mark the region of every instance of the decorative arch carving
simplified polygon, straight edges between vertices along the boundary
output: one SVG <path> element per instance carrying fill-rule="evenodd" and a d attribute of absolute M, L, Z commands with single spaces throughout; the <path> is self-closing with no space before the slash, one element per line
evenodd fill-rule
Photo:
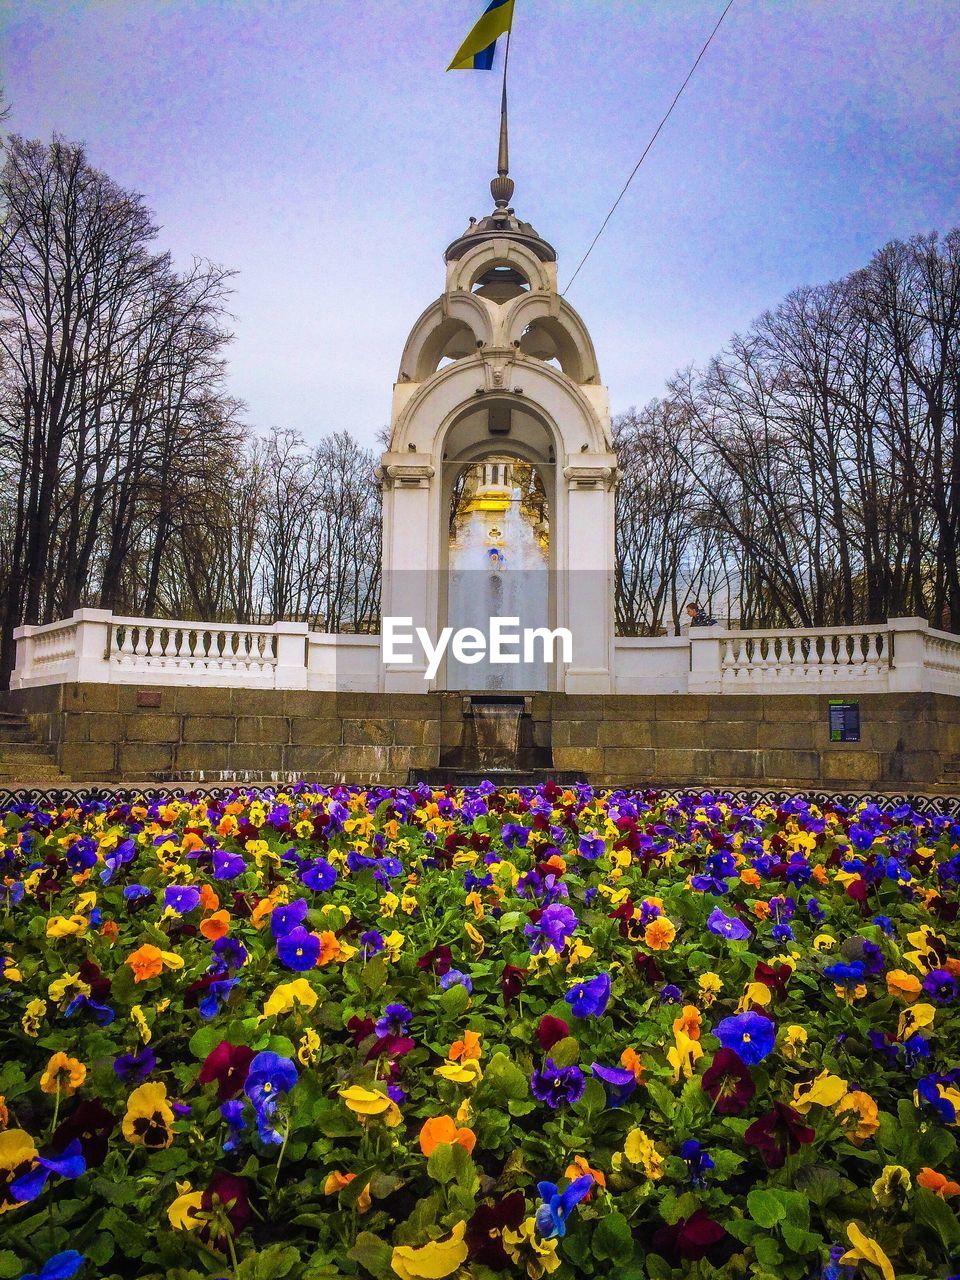
<path fill-rule="evenodd" d="M 581 385 L 599 383 L 600 379 L 594 347 L 588 331 L 577 312 L 558 295 L 550 297 L 528 295 L 517 299 L 511 306 L 503 325 L 505 342 L 510 345 L 519 344 L 519 349 L 526 354 L 542 359 L 556 358 L 563 372 L 575 382 Z M 539 355 L 535 339 L 528 337 L 528 331 L 536 335 L 538 330 L 545 340 L 540 349 L 552 349 L 554 357 Z"/>
<path fill-rule="evenodd" d="M 448 348 L 460 336 L 467 340 L 463 344 L 471 349 L 490 344 L 494 336 L 490 314 L 482 299 L 464 293 L 456 297 L 442 296 L 433 302 L 420 316 L 407 339 L 400 364 L 399 381 L 423 382 L 436 371 Z"/>
<path fill-rule="evenodd" d="M 556 288 L 556 268 L 555 263 L 541 261 L 533 251 L 526 246 L 504 238 L 494 238 L 480 243 L 466 252 L 462 257 L 448 266 L 447 291 L 451 293 L 462 291 L 470 293 L 477 281 L 484 273 L 497 266 L 510 267 L 520 272 L 529 284 L 531 291 L 548 291 Z"/>

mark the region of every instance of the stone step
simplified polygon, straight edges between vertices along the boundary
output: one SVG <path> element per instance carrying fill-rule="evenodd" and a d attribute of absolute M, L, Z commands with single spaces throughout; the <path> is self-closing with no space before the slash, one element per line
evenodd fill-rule
<path fill-rule="evenodd" d="M 11 740 L 4 736 L 0 735 L 0 758 L 7 756 L 16 756 L 33 753 L 46 753 L 48 749 L 46 744 L 40 743 L 34 738 L 30 737 Z"/>

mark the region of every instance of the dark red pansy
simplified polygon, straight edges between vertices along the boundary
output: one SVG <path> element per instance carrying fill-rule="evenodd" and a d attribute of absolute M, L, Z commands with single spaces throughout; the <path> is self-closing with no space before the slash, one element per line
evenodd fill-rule
<path fill-rule="evenodd" d="M 540 1020 L 535 1034 L 542 1050 L 546 1053 L 557 1043 L 569 1035 L 569 1026 L 567 1022 L 560 1018 L 550 1015 L 544 1015 Z"/>
<path fill-rule="evenodd" d="M 61 1121 L 53 1135 L 52 1145 L 55 1152 L 60 1153 L 74 1140 L 79 1140 L 82 1154 L 88 1168 L 97 1167 L 103 1164 L 107 1154 L 110 1136 L 118 1122 L 117 1117 L 95 1099 L 84 1099 L 78 1103 L 67 1117 Z"/>
<path fill-rule="evenodd" d="M 509 1007 L 513 1000 L 522 993 L 527 977 L 526 970 L 516 965 L 506 964 L 501 974 L 500 983 L 504 1007 Z"/>
<path fill-rule="evenodd" d="M 216 1081 L 218 1086 L 218 1095 L 221 1101 L 226 1101 L 239 1095 L 246 1081 L 250 1064 L 255 1055 L 249 1046 L 242 1045 L 236 1046 L 227 1041 L 221 1041 L 205 1060 L 199 1074 L 199 1082 L 204 1084 Z"/>
<path fill-rule="evenodd" d="M 702 1209 L 697 1209 L 690 1217 L 660 1228 L 652 1235 L 652 1250 L 673 1263 L 680 1260 L 698 1261 L 704 1258 L 728 1237 L 725 1228 L 716 1222 Z"/>
<path fill-rule="evenodd" d="M 368 1062 L 381 1057 L 391 1060 L 411 1052 L 415 1047 L 415 1041 L 409 1037 L 388 1034 L 375 1040 L 366 1054 L 364 1061 Z"/>
<path fill-rule="evenodd" d="M 222 1170 L 216 1170 L 202 1195 L 201 1208 L 209 1214 L 219 1205 L 225 1213 L 231 1227 L 231 1234 L 235 1238 L 240 1234 L 249 1222 L 251 1215 L 249 1200 L 249 1185 L 247 1180 Z M 208 1225 L 201 1230 L 201 1237 L 207 1240 L 211 1239 L 212 1234 Z M 222 1250 L 226 1243 L 224 1236 L 220 1235 L 213 1242 Z"/>
<path fill-rule="evenodd" d="M 755 1094 L 755 1085 L 749 1069 L 736 1052 L 722 1047 L 715 1055 L 711 1064 L 701 1076 L 701 1088 L 715 1101 L 715 1109 L 719 1114 L 734 1115 L 741 1114 Z"/>
<path fill-rule="evenodd" d="M 793 974 L 793 970 L 790 965 L 783 963 L 772 966 L 763 961 L 759 961 L 754 971 L 754 980 L 766 985 L 775 995 L 779 1000 L 787 995 L 787 986 Z"/>
<path fill-rule="evenodd" d="M 524 1194 L 518 1190 L 492 1204 L 480 1204 L 468 1222 L 465 1238 L 471 1260 L 497 1271 L 509 1270 L 513 1264 L 502 1245 L 502 1232 L 506 1229 L 516 1230 L 523 1220 L 525 1209 Z"/>
<path fill-rule="evenodd" d="M 746 1144 L 757 1148 L 769 1168 L 778 1169 L 783 1167 L 787 1154 L 794 1154 L 800 1147 L 813 1141 L 815 1137 L 815 1130 L 807 1124 L 801 1114 L 791 1107 L 781 1102 L 775 1102 L 773 1109 L 750 1125 L 743 1135 Z"/>
<path fill-rule="evenodd" d="M 638 950 L 634 954 L 634 964 L 641 979 L 652 985 L 659 984 L 662 980 L 663 974 L 654 957 Z"/>
<path fill-rule="evenodd" d="M 354 1015 L 347 1021 L 346 1028 L 353 1040 L 355 1047 L 359 1048 L 366 1039 L 375 1034 L 375 1022 L 373 1018 Z"/>
<path fill-rule="evenodd" d="M 90 995 L 95 1002 L 102 1002 L 108 998 L 111 992 L 111 979 L 103 977 L 100 967 L 90 959 L 86 959 L 79 965 L 78 974 L 81 980 L 89 985 L 91 989 Z"/>
<path fill-rule="evenodd" d="M 190 1008 L 197 1007 L 200 1001 L 213 983 L 221 979 L 223 975 L 218 975 L 214 973 L 207 973 L 186 987 L 183 998 L 184 1008 Z"/>
<path fill-rule="evenodd" d="M 442 977 L 452 968 L 452 953 L 449 946 L 442 944 L 420 956 L 416 961 L 417 967 L 423 970 L 429 969 L 437 976 Z"/>

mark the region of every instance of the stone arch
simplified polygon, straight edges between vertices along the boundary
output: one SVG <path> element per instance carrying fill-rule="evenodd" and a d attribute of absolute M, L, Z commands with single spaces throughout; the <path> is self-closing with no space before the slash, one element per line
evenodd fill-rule
<path fill-rule="evenodd" d="M 589 333 L 577 312 L 562 299 L 539 296 L 524 296 L 516 301 L 504 322 L 504 335 L 506 342 L 519 347 L 522 352 L 535 358 L 548 360 L 555 358 L 564 374 L 578 384 L 598 384 L 600 380 L 596 355 Z M 540 355 L 539 351 L 550 351 L 550 355 Z"/>
<path fill-rule="evenodd" d="M 399 381 L 423 382 L 435 372 L 447 352 L 455 350 L 468 354 L 480 346 L 487 345 L 493 340 L 493 330 L 488 310 L 481 299 L 469 293 L 455 298 L 442 297 L 436 300 L 424 311 L 415 324 L 405 345 L 400 364 Z M 458 354 L 455 358 L 464 358 Z"/>
<path fill-rule="evenodd" d="M 494 267 L 508 267 L 520 273 L 528 283 L 531 292 L 548 291 L 556 287 L 556 263 L 541 260 L 535 252 L 526 245 L 504 238 L 497 237 L 482 242 L 471 248 L 458 259 L 448 264 L 447 292 L 463 292 L 470 293 L 481 276 Z"/>
<path fill-rule="evenodd" d="M 549 365 L 531 358 L 520 363 L 504 358 L 504 386 L 521 390 L 500 393 L 486 386 L 488 365 L 480 353 L 471 358 L 460 360 L 439 370 L 412 394 L 397 414 L 391 438 L 391 451 L 405 453 L 414 444 L 419 452 L 432 454 L 436 463 L 442 455 L 442 440 L 453 415 L 461 414 L 467 406 L 472 413 L 481 405 L 491 406 L 498 400 L 506 399 L 519 410 L 544 414 L 553 424 L 557 460 L 583 453 L 605 454 L 610 448 L 606 428 L 591 403 L 573 380 Z M 430 439 L 423 438 L 422 427 L 429 423 Z"/>

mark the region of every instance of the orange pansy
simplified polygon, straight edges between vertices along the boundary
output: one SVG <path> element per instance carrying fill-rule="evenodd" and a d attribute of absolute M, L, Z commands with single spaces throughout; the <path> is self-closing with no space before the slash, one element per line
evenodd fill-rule
<path fill-rule="evenodd" d="M 660 951 L 668 949 L 676 935 L 676 929 L 670 920 L 662 916 L 654 919 L 646 927 L 644 933 L 644 943 L 653 950 Z"/>
<path fill-rule="evenodd" d="M 916 1178 L 917 1184 L 933 1192 L 941 1198 L 945 1199 L 954 1196 L 960 1195 L 960 1185 L 953 1181 L 949 1180 L 942 1174 L 928 1167 L 923 1167 Z"/>
<path fill-rule="evenodd" d="M 419 1134 L 419 1142 L 421 1150 L 428 1158 L 440 1144 L 459 1144 L 469 1153 L 473 1151 L 476 1141 L 475 1133 L 468 1127 L 458 1128 L 452 1118 L 446 1115 L 428 1118 L 424 1123 Z"/>
<path fill-rule="evenodd" d="M 145 943 L 127 957 L 126 964 L 133 970 L 135 982 L 145 981 L 160 975 L 163 968 L 163 959 L 161 950 L 153 944 Z"/>
<path fill-rule="evenodd" d="M 229 932 L 231 920 L 230 914 L 226 910 L 220 909 L 199 924 L 200 932 L 209 940 L 214 941 L 224 936 Z"/>

